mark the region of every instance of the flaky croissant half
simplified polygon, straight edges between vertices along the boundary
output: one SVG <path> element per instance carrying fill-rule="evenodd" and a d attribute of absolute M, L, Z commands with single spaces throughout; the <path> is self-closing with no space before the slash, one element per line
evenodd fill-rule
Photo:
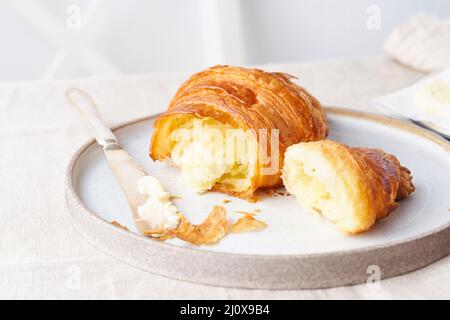
<path fill-rule="evenodd" d="M 325 113 L 318 101 L 304 89 L 291 81 L 291 76 L 281 73 L 269 73 L 261 70 L 227 66 L 216 66 L 194 75 L 181 86 L 164 114 L 156 119 L 150 149 L 150 157 L 155 160 L 169 160 L 181 169 L 184 179 L 195 191 L 202 192 L 212 189 L 252 201 L 256 199 L 256 191 L 261 188 L 273 188 L 281 185 L 281 170 L 284 152 L 288 146 L 304 141 L 314 141 L 324 139 L 328 133 L 328 126 Z M 233 141 L 234 129 L 244 132 L 247 143 L 245 148 L 223 146 L 220 140 Z M 198 161 L 199 155 L 209 158 L 227 158 L 227 161 Z M 199 127 L 204 135 L 193 134 L 186 139 L 186 131 L 195 132 Z M 197 156 L 195 161 L 187 161 L 193 155 Z M 272 144 L 275 138 L 279 143 Z M 232 139 L 228 139 L 230 130 Z"/>
<path fill-rule="evenodd" d="M 358 233 L 369 229 L 377 220 L 385 217 L 398 206 L 397 201 L 405 198 L 415 190 L 410 172 L 407 168 L 401 166 L 397 158 L 380 149 L 354 148 L 328 140 L 315 142 L 301 143 L 289 147 L 285 154 L 285 159 L 282 177 L 286 188 L 307 210 L 320 213 L 328 219 L 336 223 L 341 230 L 350 233 Z"/>

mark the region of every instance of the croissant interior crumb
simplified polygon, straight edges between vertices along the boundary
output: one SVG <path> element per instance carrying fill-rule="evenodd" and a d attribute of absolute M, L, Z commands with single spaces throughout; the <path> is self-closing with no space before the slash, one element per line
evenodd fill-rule
<path fill-rule="evenodd" d="M 178 129 L 174 130 L 170 136 L 172 148 L 170 157 L 173 163 L 181 169 L 183 178 L 186 182 L 195 192 L 202 193 L 219 184 L 230 187 L 236 192 L 240 192 L 249 188 L 250 184 L 251 170 L 249 155 L 249 149 L 238 149 L 236 140 L 228 140 L 232 128 L 229 124 L 224 124 L 212 118 L 205 118 L 199 119 L 192 116 L 187 116 L 183 124 Z M 236 143 L 236 146 L 231 145 L 234 150 L 230 150 L 230 143 Z M 247 146 L 244 142 L 244 148 Z"/>
<path fill-rule="evenodd" d="M 353 230 L 359 222 L 355 220 L 355 209 L 351 200 L 351 196 L 347 191 L 344 180 L 340 178 L 336 169 L 318 149 L 308 148 L 308 146 L 299 146 L 286 154 L 282 177 L 287 190 L 296 197 L 297 201 L 309 211 L 321 214 L 326 218 L 336 223 L 344 230 Z"/>

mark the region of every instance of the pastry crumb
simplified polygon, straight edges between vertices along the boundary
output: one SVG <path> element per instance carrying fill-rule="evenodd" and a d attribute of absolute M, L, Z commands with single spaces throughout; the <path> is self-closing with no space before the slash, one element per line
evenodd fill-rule
<path fill-rule="evenodd" d="M 258 213 L 262 211 L 259 209 L 254 209 L 253 211 L 254 213 Z"/>
<path fill-rule="evenodd" d="M 254 215 L 254 213 L 245 211 L 244 211 L 237 210 L 233 212 L 246 215 Z"/>
<path fill-rule="evenodd" d="M 265 222 L 255 219 L 255 213 L 253 213 L 242 211 L 236 211 L 234 212 L 245 214 L 233 224 L 228 220 L 226 209 L 222 206 L 215 206 L 206 219 L 200 225 L 195 225 L 188 221 L 187 218 L 180 214 L 180 223 L 177 229 L 171 230 L 157 229 L 159 230 L 149 230 L 143 233 L 152 239 L 160 241 L 164 241 L 168 239 L 175 238 L 188 242 L 194 245 L 212 245 L 217 243 L 229 233 L 237 233 L 254 231 L 258 231 L 268 226 Z M 259 212 L 259 208 L 254 210 Z"/>
<path fill-rule="evenodd" d="M 227 199 L 226 199 L 222 201 L 223 204 L 227 204 L 231 202 L 231 200 Z"/>
<path fill-rule="evenodd" d="M 250 214 L 246 214 L 246 215 L 237 220 L 238 221 L 232 225 L 230 232 L 233 233 L 238 233 L 245 232 L 258 231 L 263 229 L 267 227 L 267 225 L 265 222 L 255 219 L 255 217 L 254 216 Z"/>
<path fill-rule="evenodd" d="M 112 221 L 111 224 L 126 231 L 128 231 L 128 228 L 124 226 L 118 222 L 116 221 Z"/>
<path fill-rule="evenodd" d="M 171 234 L 167 233 L 167 231 L 162 229 L 157 229 L 159 230 L 148 230 L 144 232 L 144 235 L 150 237 L 154 240 L 161 241 L 163 241 L 174 238 L 175 237 Z"/>
<path fill-rule="evenodd" d="M 171 195 L 169 198 L 169 200 L 172 200 L 170 201 L 175 200 L 182 199 L 182 197 L 174 195 Z"/>

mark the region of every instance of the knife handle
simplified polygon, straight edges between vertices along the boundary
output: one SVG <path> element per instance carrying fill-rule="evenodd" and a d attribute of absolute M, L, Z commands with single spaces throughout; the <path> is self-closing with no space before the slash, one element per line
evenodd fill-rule
<path fill-rule="evenodd" d="M 78 88 L 69 88 L 65 94 L 69 105 L 77 112 L 93 134 L 98 144 L 99 144 L 105 149 L 118 149 L 120 146 L 117 139 L 110 129 L 103 122 L 97 109 L 96 104 L 91 96 L 84 91 Z"/>

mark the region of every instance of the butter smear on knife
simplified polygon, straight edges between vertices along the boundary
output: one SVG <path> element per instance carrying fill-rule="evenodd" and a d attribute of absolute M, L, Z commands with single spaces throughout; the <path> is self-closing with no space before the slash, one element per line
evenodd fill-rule
<path fill-rule="evenodd" d="M 149 223 L 152 229 L 159 229 L 164 230 L 175 229 L 179 226 L 180 218 L 178 211 L 170 199 L 170 194 L 164 190 L 162 186 L 158 180 L 151 176 L 145 176 L 139 180 L 137 189 L 139 193 L 148 196 L 146 202 L 137 209 L 140 219 L 141 219 Z"/>

